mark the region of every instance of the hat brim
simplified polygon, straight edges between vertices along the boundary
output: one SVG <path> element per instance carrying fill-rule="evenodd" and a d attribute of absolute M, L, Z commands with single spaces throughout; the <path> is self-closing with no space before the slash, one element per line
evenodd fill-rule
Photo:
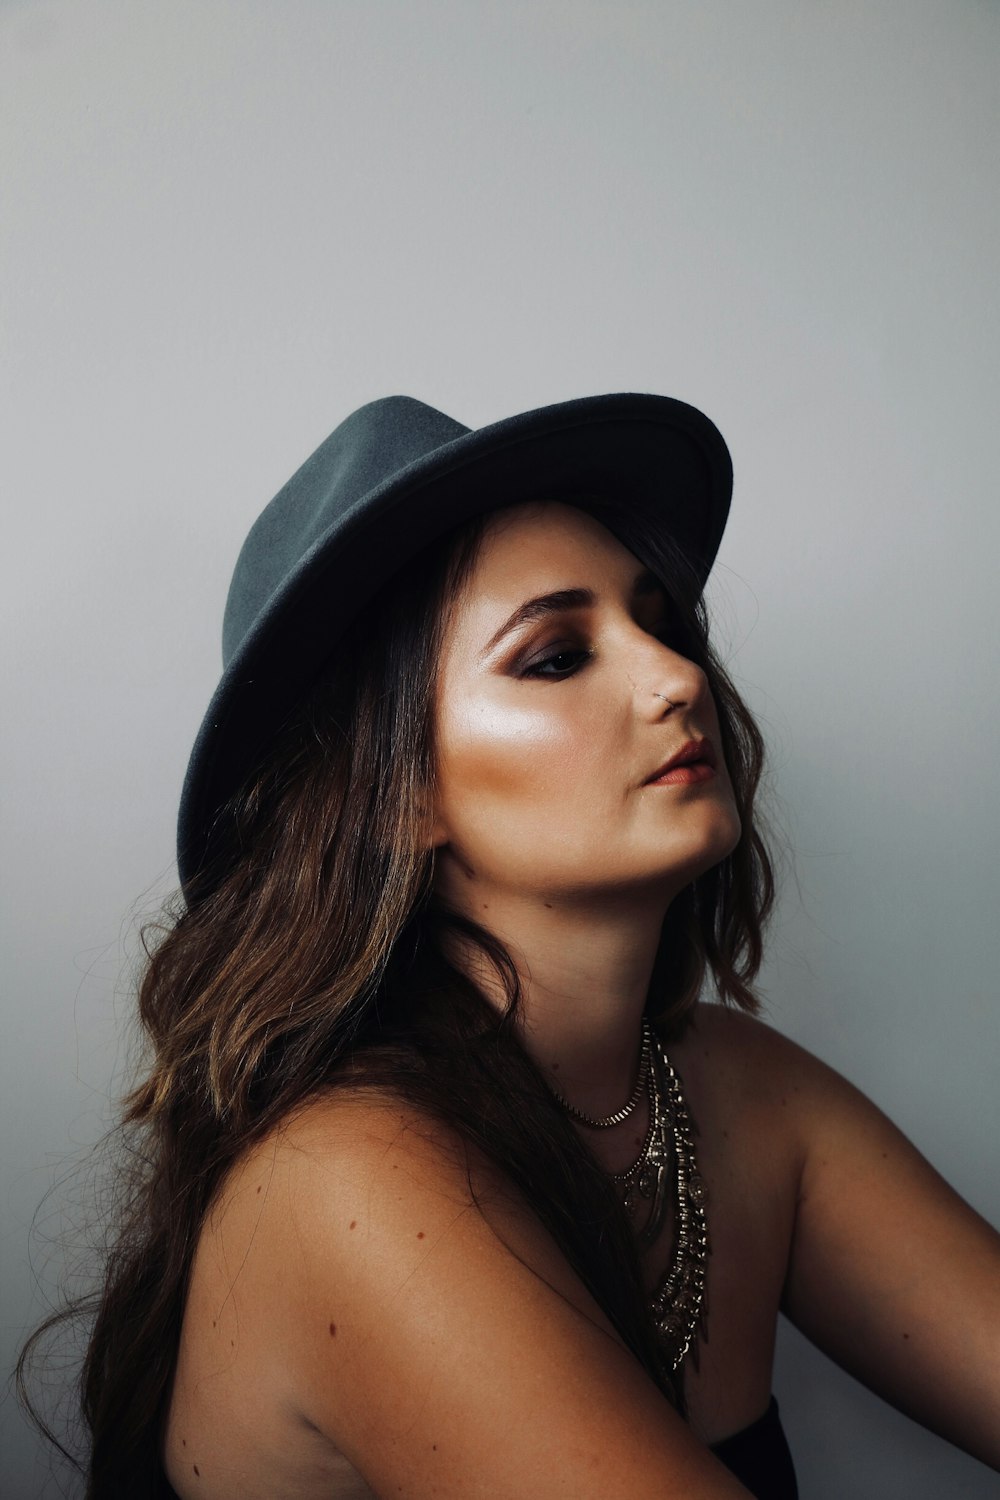
<path fill-rule="evenodd" d="M 264 608 L 226 668 L 199 731 L 184 780 L 178 822 L 178 864 L 182 888 L 190 885 L 211 856 L 212 829 L 223 806 L 252 772 L 262 752 L 316 678 L 351 621 L 380 588 L 428 544 L 473 517 L 501 506 L 536 499 L 599 495 L 611 513 L 639 511 L 663 527 L 691 561 L 703 584 L 714 561 L 727 519 L 732 488 L 732 468 L 727 446 L 715 426 L 699 410 L 672 398 L 641 394 L 619 394 L 579 399 L 523 413 L 460 436 L 400 470 L 359 499 L 314 544 Z"/>

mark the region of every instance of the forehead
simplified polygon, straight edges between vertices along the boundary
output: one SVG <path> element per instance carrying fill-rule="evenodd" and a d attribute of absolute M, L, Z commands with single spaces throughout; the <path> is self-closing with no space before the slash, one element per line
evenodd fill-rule
<path fill-rule="evenodd" d="M 606 527 L 582 509 L 559 501 L 533 501 L 501 509 L 488 518 L 474 565 L 455 603 L 451 622 L 457 626 L 490 619 L 504 609 L 508 612 L 524 599 L 561 588 L 580 586 L 599 588 L 603 580 L 609 588 L 620 580 L 631 580 L 637 565 L 636 558 Z"/>

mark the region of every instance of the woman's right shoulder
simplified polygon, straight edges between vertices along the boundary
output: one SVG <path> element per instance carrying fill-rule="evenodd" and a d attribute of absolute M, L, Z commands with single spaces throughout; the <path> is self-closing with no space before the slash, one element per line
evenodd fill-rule
<path fill-rule="evenodd" d="M 227 1241 L 226 1258 L 277 1264 L 295 1263 L 321 1280 L 332 1269 L 354 1272 L 359 1244 L 377 1250 L 384 1284 L 369 1283 L 368 1292 L 380 1300 L 393 1276 L 405 1280 L 432 1246 L 459 1234 L 479 1233 L 508 1244 L 541 1275 L 557 1282 L 562 1293 L 593 1307 L 599 1320 L 610 1325 L 571 1271 L 551 1237 L 505 1172 L 455 1126 L 388 1086 L 356 1082 L 347 1074 L 335 1085 L 299 1105 L 240 1155 L 217 1193 L 205 1225 L 209 1238 Z"/>
<path fill-rule="evenodd" d="M 421 1140 L 453 1155 L 459 1139 L 457 1131 L 440 1122 L 427 1110 L 385 1085 L 374 1086 L 355 1080 L 346 1072 L 340 1081 L 295 1107 L 251 1149 L 250 1156 L 280 1159 L 287 1155 L 335 1152 L 339 1155 L 368 1151 L 404 1138 L 409 1144 Z"/>
<path fill-rule="evenodd" d="M 277 1316 L 287 1333 L 297 1328 L 306 1369 L 320 1359 L 333 1383 L 365 1347 L 364 1366 L 369 1369 L 385 1339 L 394 1347 L 391 1363 L 408 1343 L 402 1330 L 409 1329 L 417 1346 L 421 1327 L 445 1329 L 467 1296 L 482 1307 L 494 1306 L 502 1288 L 526 1306 L 541 1292 L 625 1353 L 621 1338 L 525 1198 L 497 1164 L 454 1126 L 392 1089 L 344 1082 L 299 1106 L 243 1154 L 228 1177 L 206 1222 L 206 1234 L 221 1253 L 212 1258 L 241 1269 L 233 1292 L 244 1320 Z M 394 1389 L 401 1394 L 409 1383 L 402 1366 L 395 1363 Z M 308 1412 L 308 1419 L 325 1431 L 319 1412 Z M 302 1319 L 303 1308 L 320 1310 Z"/>
<path fill-rule="evenodd" d="M 507 1173 L 456 1126 L 389 1087 L 357 1083 L 348 1078 L 298 1107 L 244 1153 L 227 1178 L 213 1213 L 216 1222 L 241 1220 L 243 1236 L 254 1241 L 254 1254 L 281 1260 L 293 1251 L 299 1264 L 315 1255 L 321 1276 L 337 1265 L 352 1274 L 359 1244 L 377 1250 L 383 1281 L 366 1289 L 380 1301 L 394 1275 L 403 1283 L 435 1248 L 457 1239 L 504 1247 L 618 1340 L 611 1324 L 569 1266 L 554 1240 Z"/>
<path fill-rule="evenodd" d="M 234 1268 L 232 1315 L 260 1349 L 272 1351 L 275 1382 L 302 1423 L 327 1437 L 378 1494 L 453 1496 L 486 1491 L 497 1497 L 572 1496 L 577 1500 L 623 1500 L 645 1488 L 691 1500 L 736 1500 L 744 1492 L 697 1442 L 618 1335 L 544 1227 L 514 1188 L 456 1129 L 402 1098 L 346 1087 L 310 1101 L 246 1153 L 219 1204 L 222 1220 L 231 1220 L 225 1262 Z"/>
<path fill-rule="evenodd" d="M 255 1194 L 263 1174 L 272 1193 L 276 1185 L 303 1186 L 317 1173 L 323 1176 L 333 1197 L 350 1190 L 350 1184 L 362 1181 L 370 1187 L 382 1178 L 388 1159 L 396 1172 L 405 1165 L 407 1172 L 467 1199 L 458 1186 L 472 1174 L 472 1181 L 484 1185 L 490 1178 L 499 1186 L 503 1176 L 464 1138 L 460 1130 L 388 1086 L 356 1082 L 349 1076 L 294 1108 L 242 1153 L 230 1175 L 227 1192 L 244 1192 L 252 1179 Z"/>
<path fill-rule="evenodd" d="M 407 1175 L 417 1174 L 453 1191 L 461 1178 L 464 1144 L 458 1132 L 433 1118 L 430 1113 L 388 1089 L 365 1087 L 347 1080 L 300 1103 L 243 1149 L 225 1175 L 215 1195 L 208 1219 L 216 1224 L 239 1217 L 243 1208 L 252 1208 L 258 1242 L 273 1220 L 295 1215 L 304 1194 L 315 1204 L 332 1206 L 351 1197 L 362 1183 L 373 1192 L 382 1179 L 387 1159 L 398 1172 L 405 1161 Z"/>

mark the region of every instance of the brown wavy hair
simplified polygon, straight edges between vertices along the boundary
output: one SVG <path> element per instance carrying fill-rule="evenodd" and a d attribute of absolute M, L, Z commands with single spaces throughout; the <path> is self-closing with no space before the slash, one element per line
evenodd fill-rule
<path fill-rule="evenodd" d="M 146 1052 L 141 1079 L 123 1103 L 116 1166 L 118 1212 L 95 1295 L 55 1313 L 28 1341 L 18 1365 L 18 1392 L 39 1426 L 70 1456 L 30 1403 L 26 1374 L 39 1340 L 77 1314 L 93 1319 L 80 1381 L 88 1500 L 170 1494 L 158 1457 L 159 1429 L 170 1391 L 193 1252 L 207 1210 L 238 1157 L 294 1110 L 337 1087 L 365 1088 L 407 1101 L 452 1127 L 508 1176 L 659 1388 L 683 1412 L 683 1388 L 663 1358 L 647 1310 L 633 1234 L 613 1187 L 560 1107 L 518 1037 L 521 991 L 512 957 L 488 930 L 441 905 L 433 890 L 433 852 L 426 847 L 426 811 L 435 776 L 433 716 L 437 661 L 448 614 L 473 569 L 487 518 L 481 516 L 436 544 L 359 615 L 322 676 L 221 815 L 214 864 L 141 935 L 148 959 L 137 999 Z M 675 646 L 707 672 L 743 831 L 735 851 L 679 894 L 666 913 L 646 1010 L 667 1040 L 679 1036 L 708 978 L 722 1001 L 756 1012 L 752 983 L 761 962 L 763 928 L 773 902 L 775 878 L 754 807 L 765 757 L 761 734 L 712 648 L 698 574 L 654 522 L 614 513 L 597 497 L 571 499 L 605 523 L 665 585 L 674 610 Z M 446 955 L 448 936 L 476 944 L 496 970 L 508 1001 L 502 1014 Z"/>

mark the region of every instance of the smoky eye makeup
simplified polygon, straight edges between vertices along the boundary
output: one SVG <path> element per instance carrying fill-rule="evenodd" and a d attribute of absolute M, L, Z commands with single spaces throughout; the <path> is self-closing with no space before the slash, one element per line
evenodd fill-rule
<path fill-rule="evenodd" d="M 565 614 L 559 619 L 550 619 L 524 631 L 525 639 L 519 643 L 512 643 L 509 653 L 505 653 L 499 664 L 501 671 L 515 675 L 522 675 L 542 661 L 558 652 L 586 649 L 589 645 L 589 631 L 585 624 L 578 624 Z"/>
<path fill-rule="evenodd" d="M 573 675 L 584 663 L 596 655 L 587 630 L 565 632 L 548 642 L 528 645 L 524 650 L 515 652 L 514 658 L 507 670 L 519 678 L 539 678 L 557 680 Z M 635 621 L 645 632 L 660 640 L 672 650 L 679 651 L 681 640 L 684 634 L 682 624 L 666 600 L 666 608 L 658 610 L 654 619 Z"/>
<path fill-rule="evenodd" d="M 502 673 L 519 677 L 570 675 L 569 671 L 559 674 L 536 670 L 554 656 L 574 655 L 586 660 L 595 655 L 589 618 L 573 620 L 573 616 L 593 609 L 599 601 L 589 590 L 573 587 L 525 602 L 496 634 L 480 656 L 487 661 L 499 639 L 529 625 L 540 626 L 541 637 L 522 643 L 512 642 L 509 654 L 504 652 L 498 665 Z M 681 642 L 687 635 L 667 587 L 647 571 L 634 581 L 632 595 L 632 619 L 642 630 L 685 655 Z M 560 615 L 562 633 L 546 642 L 544 616 Z M 550 628 L 556 623 L 550 618 L 547 622 Z"/>
<path fill-rule="evenodd" d="M 508 650 L 500 655 L 494 668 L 502 674 L 518 678 L 537 675 L 537 669 L 555 656 L 589 657 L 594 654 L 593 628 L 581 610 L 560 612 L 558 617 L 536 622 L 524 630 L 524 637 L 521 642 L 510 641 Z M 545 671 L 541 676 L 553 676 L 553 672 Z"/>
<path fill-rule="evenodd" d="M 593 657 L 593 651 L 589 648 L 565 642 L 556 642 L 551 646 L 543 649 L 540 654 L 529 653 L 528 661 L 515 674 L 522 678 L 546 678 L 557 680 L 572 675 L 584 661 Z"/>

